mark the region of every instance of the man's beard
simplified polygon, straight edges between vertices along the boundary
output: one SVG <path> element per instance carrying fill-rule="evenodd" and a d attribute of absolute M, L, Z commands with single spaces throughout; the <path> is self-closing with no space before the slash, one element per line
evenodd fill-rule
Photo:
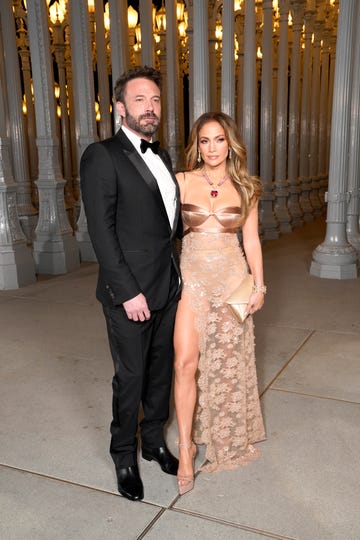
<path fill-rule="evenodd" d="M 147 113 L 139 116 L 137 119 L 131 115 L 127 109 L 125 108 L 126 117 L 125 115 L 126 123 L 130 129 L 140 134 L 148 137 L 153 135 L 157 130 L 160 123 L 160 119 L 153 113 Z M 148 122 L 141 126 L 141 120 L 146 118 L 150 118 L 154 121 Z"/>

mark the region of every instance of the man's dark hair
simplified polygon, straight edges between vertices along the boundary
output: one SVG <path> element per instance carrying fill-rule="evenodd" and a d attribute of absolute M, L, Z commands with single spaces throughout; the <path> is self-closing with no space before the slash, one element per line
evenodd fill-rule
<path fill-rule="evenodd" d="M 151 67 L 145 66 L 138 66 L 131 69 L 121 75 L 118 79 L 115 84 L 114 91 L 115 102 L 124 102 L 124 95 L 126 86 L 129 81 L 138 78 L 143 78 L 148 79 L 152 81 L 161 89 L 161 77 L 160 72 L 155 69 Z"/>

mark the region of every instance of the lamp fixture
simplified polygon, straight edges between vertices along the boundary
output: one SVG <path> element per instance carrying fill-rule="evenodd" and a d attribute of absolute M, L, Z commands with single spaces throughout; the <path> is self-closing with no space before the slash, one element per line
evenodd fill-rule
<path fill-rule="evenodd" d="M 65 18 L 67 9 L 65 0 L 56 0 L 49 8 L 49 13 L 51 22 L 54 24 L 62 24 Z"/>
<path fill-rule="evenodd" d="M 161 7 L 156 14 L 155 18 L 157 27 L 160 32 L 165 32 L 166 30 L 166 12 L 163 2 Z"/>
<path fill-rule="evenodd" d="M 178 20 L 179 24 L 182 20 L 183 21 L 185 6 L 183 2 L 182 1 L 178 1 L 176 5 L 177 22 Z"/>
<path fill-rule="evenodd" d="M 129 6 L 127 11 L 128 25 L 129 29 L 135 29 L 136 26 L 138 22 L 138 14 L 136 10 L 131 6 Z"/>

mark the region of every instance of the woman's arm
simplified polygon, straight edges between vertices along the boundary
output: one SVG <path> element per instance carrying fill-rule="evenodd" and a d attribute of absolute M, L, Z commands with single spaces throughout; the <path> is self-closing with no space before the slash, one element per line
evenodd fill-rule
<path fill-rule="evenodd" d="M 242 229 L 244 251 L 249 267 L 254 279 L 254 284 L 257 289 L 258 290 L 251 295 L 248 306 L 248 313 L 252 314 L 263 306 L 265 293 L 261 289 L 264 285 L 262 249 L 258 231 L 258 202 L 257 202 L 251 209 Z"/>

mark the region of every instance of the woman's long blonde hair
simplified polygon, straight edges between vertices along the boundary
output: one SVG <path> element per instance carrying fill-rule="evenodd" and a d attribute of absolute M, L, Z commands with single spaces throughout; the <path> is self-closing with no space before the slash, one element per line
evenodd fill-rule
<path fill-rule="evenodd" d="M 241 200 L 241 207 L 245 219 L 250 209 L 260 197 L 262 193 L 262 185 L 261 181 L 258 177 L 250 175 L 247 168 L 246 153 L 246 148 L 242 143 L 237 125 L 231 117 L 224 113 L 220 112 L 208 112 L 200 116 L 195 122 L 191 130 L 188 146 L 185 151 L 186 157 L 186 164 L 187 170 L 201 169 L 204 165 L 202 159 L 198 162 L 199 148 L 199 133 L 202 127 L 207 123 L 211 121 L 218 122 L 224 130 L 225 136 L 229 146 L 229 153 L 226 164 L 227 173 L 239 193 Z"/>

